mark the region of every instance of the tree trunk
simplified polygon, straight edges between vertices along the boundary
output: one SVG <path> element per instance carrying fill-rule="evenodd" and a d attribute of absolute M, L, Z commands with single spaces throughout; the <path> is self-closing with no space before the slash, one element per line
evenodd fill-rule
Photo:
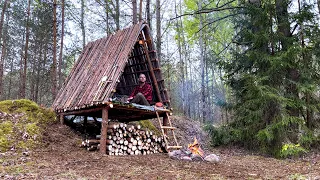
<path fill-rule="evenodd" d="M 85 9 L 84 4 L 84 0 L 81 0 L 81 20 L 80 24 L 82 32 L 82 36 L 83 42 L 82 41 L 83 48 L 83 50 L 86 44 L 86 37 L 85 32 L 84 17 L 84 7 Z"/>
<path fill-rule="evenodd" d="M 6 53 L 6 45 L 7 41 L 6 43 L 7 38 L 3 38 L 2 49 L 1 53 L 0 66 L 0 98 L 1 100 L 4 99 L 3 96 L 3 70 L 5 65 L 4 64 Z"/>
<path fill-rule="evenodd" d="M 65 4 L 64 0 L 61 0 L 61 11 L 62 15 L 61 19 L 62 17 L 61 26 L 61 42 L 60 46 L 59 63 L 58 71 L 59 75 L 59 89 L 61 88 L 63 81 L 63 76 L 62 72 L 63 64 L 63 46 L 64 40 L 63 42 L 64 38 L 64 8 Z"/>
<path fill-rule="evenodd" d="M 137 1 L 136 0 L 132 0 L 133 10 L 133 24 L 136 24 L 137 22 Z"/>
<path fill-rule="evenodd" d="M 183 48 L 184 59 L 182 60 L 183 68 L 185 68 L 181 71 L 183 72 L 182 75 L 183 89 L 185 89 L 185 98 L 187 102 L 190 98 L 190 86 L 185 84 L 188 79 L 188 67 L 187 69 L 188 62 L 187 64 L 188 58 L 187 59 L 188 55 L 189 57 L 187 49 L 187 45 L 184 34 L 184 31 L 182 17 L 180 17 L 179 20 L 180 25 L 182 42 Z M 186 103 L 185 104 L 185 111 L 186 115 L 190 117 L 190 104 Z M 182 14 L 182 1 L 180 0 L 179 13 Z"/>
<path fill-rule="evenodd" d="M 290 26 L 288 9 L 289 3 L 285 0 L 276 0 L 276 14 L 278 22 L 278 26 L 279 32 L 285 36 L 285 37 L 281 42 L 282 47 L 282 51 L 287 51 L 288 49 L 292 44 L 290 29 Z M 287 96 L 291 98 L 297 99 L 299 98 L 298 91 L 296 84 L 299 78 L 299 74 L 297 69 L 293 68 L 288 68 L 287 70 L 288 78 L 290 81 L 287 85 L 286 89 L 287 91 Z M 299 110 L 296 108 L 292 107 L 288 107 L 289 113 L 292 116 L 298 117 L 299 115 Z"/>
<path fill-rule="evenodd" d="M 139 11 L 139 22 L 142 21 L 143 17 L 142 19 L 142 8 L 143 2 L 142 4 L 143 0 L 140 0 Z"/>
<path fill-rule="evenodd" d="M 186 115 L 186 107 L 185 103 L 186 103 L 185 93 L 187 92 L 184 86 L 184 69 L 182 53 L 181 41 L 182 39 L 181 34 L 182 28 L 181 28 L 179 23 L 179 19 L 177 19 L 176 22 L 176 26 L 178 38 L 178 44 L 179 58 L 179 62 L 180 68 L 179 66 L 180 72 L 182 89 L 181 87 L 181 97 L 180 97 L 182 100 L 182 106 L 181 106 L 183 114 Z M 177 5 L 175 2 L 175 13 L 176 17 L 178 16 L 177 9 Z"/>
<path fill-rule="evenodd" d="M 193 116 L 193 120 L 194 119 L 198 118 L 196 116 L 196 106 L 197 106 L 196 102 L 197 102 L 199 101 L 195 98 L 197 98 L 194 93 L 193 93 L 188 97 L 191 98 L 187 100 L 190 100 L 188 101 L 195 102 L 190 104 L 193 106 L 190 106 L 190 114 L 194 115 Z M 195 92 L 194 83 L 193 76 L 190 76 L 190 87 L 189 92 L 194 92 Z M 191 63 L 189 67 L 189 72 L 192 73 L 192 68 Z"/>
<path fill-rule="evenodd" d="M 24 54 L 23 54 L 25 43 L 24 45 L 25 41 L 25 31 L 23 34 L 23 39 L 21 45 L 22 43 L 20 54 L 19 69 L 19 92 L 17 97 L 15 98 L 21 98 L 22 90 L 22 84 L 21 82 L 23 78 L 23 62 Z"/>
<path fill-rule="evenodd" d="M 37 63 L 38 63 L 37 65 L 37 69 L 35 82 L 35 86 L 34 101 L 38 103 L 39 104 L 40 104 L 38 100 L 39 88 L 40 80 L 42 65 L 42 55 L 43 47 L 43 43 L 41 40 L 39 55 L 39 59 Z"/>
<path fill-rule="evenodd" d="M 206 120 L 210 119 L 208 118 L 213 112 L 210 113 L 211 107 L 211 102 L 210 104 L 211 100 L 210 97 L 211 97 L 209 93 L 209 74 L 208 61 L 207 57 L 208 58 L 206 54 L 207 50 L 207 40 L 205 43 L 204 60 L 205 58 L 205 85 L 206 89 L 205 94 L 205 103 L 206 101 L 205 106 L 204 113 L 203 113 Z M 205 37 L 204 39 L 206 39 Z"/>
<path fill-rule="evenodd" d="M 147 17 L 147 22 L 150 28 L 151 30 L 152 28 L 151 27 L 151 23 L 150 8 L 150 0 L 146 0 L 146 17 L 147 15 L 146 19 Z"/>
<path fill-rule="evenodd" d="M 56 56 L 56 52 L 57 34 L 57 29 L 56 12 L 57 4 L 56 0 L 54 0 L 53 9 L 53 55 L 52 72 L 52 78 L 51 76 L 52 82 L 52 99 L 54 100 L 56 95 L 56 91 L 57 81 L 56 77 L 57 77 L 56 67 L 57 61 Z"/>
<path fill-rule="evenodd" d="M 1 53 L 0 66 L 0 96 L 2 99 L 3 85 L 3 74 L 4 64 L 4 60 L 6 53 L 6 38 L 3 38 L 2 49 Z M 4 21 L 4 17 L 7 5 L 9 2 L 9 0 L 5 0 L 3 6 L 1 14 L 0 25 L 0 43 L 3 35 L 8 33 L 2 33 L 3 25 Z M 7 13 L 7 23 L 8 21 L 8 17 L 9 17 Z"/>
<path fill-rule="evenodd" d="M 3 25 L 5 12 L 6 10 L 7 5 L 10 1 L 9 0 L 5 0 L 3 5 L 1 14 L 0 25 L 0 41 L 1 43 L 2 34 L 3 36 L 2 31 Z"/>
<path fill-rule="evenodd" d="M 157 40 L 156 45 L 158 57 L 159 62 L 161 63 L 161 23 L 160 8 L 161 8 L 160 5 L 160 0 L 156 0 L 156 31 L 157 37 L 156 35 Z"/>
<path fill-rule="evenodd" d="M 6 95 L 6 99 L 11 99 L 11 95 L 12 83 L 12 76 L 9 76 L 8 89 L 8 94 Z M 12 58 L 10 65 L 10 72 L 11 74 L 14 70 L 14 61 Z"/>
<path fill-rule="evenodd" d="M 35 67 L 36 69 L 35 65 L 36 61 L 38 58 L 35 56 L 37 56 L 37 52 L 35 52 L 33 56 L 31 54 L 30 57 L 30 66 L 31 74 L 29 78 L 30 88 L 30 98 L 33 102 L 34 101 L 35 93 L 34 95 L 35 83 Z M 35 48 L 38 49 L 37 45 L 39 44 L 37 43 L 35 44 L 37 44 Z"/>
<path fill-rule="evenodd" d="M 105 0 L 105 6 L 106 20 L 106 31 L 107 37 L 110 33 L 109 22 L 109 8 L 110 10 L 109 6 L 108 2 L 109 4 L 108 0 Z"/>
<path fill-rule="evenodd" d="M 211 75 L 212 73 L 211 78 L 212 78 L 211 80 L 211 84 L 210 89 L 211 93 L 210 93 L 212 97 L 211 98 L 210 100 L 211 104 L 210 108 L 213 109 L 214 109 L 214 105 L 215 91 L 215 83 L 213 82 L 217 81 L 215 79 L 215 68 L 214 63 L 211 63 Z M 211 115 L 211 118 L 214 122 L 215 117 L 214 119 L 214 113 L 213 115 L 214 111 Z M 221 115 L 223 114 L 223 110 L 220 106 Z M 223 122 L 223 119 L 221 119 L 222 121 L 220 122 Z M 209 85 L 208 88 L 209 90 Z"/>
<path fill-rule="evenodd" d="M 27 18 L 26 29 L 25 50 L 23 58 L 23 69 L 21 83 L 22 83 L 21 88 L 20 94 L 20 98 L 25 98 L 26 96 L 26 82 L 27 66 L 28 50 L 29 34 L 29 26 L 30 10 L 31 0 L 28 0 Z"/>
<path fill-rule="evenodd" d="M 307 89 L 305 93 L 306 109 L 306 126 L 311 129 L 312 128 L 313 120 L 312 114 L 313 114 L 312 110 L 310 110 L 310 97 L 311 99 L 310 91 L 309 93 Z M 307 72 L 309 69 L 309 64 L 311 64 L 309 60 L 308 56 L 303 50 L 302 52 L 302 60 L 304 64 L 304 70 L 305 68 Z M 304 28 L 303 23 L 300 23 L 300 32 L 301 46 L 304 50 L 305 47 L 304 36 Z M 301 14 L 301 7 L 300 0 L 298 0 L 298 4 L 299 14 Z"/>
<path fill-rule="evenodd" d="M 44 54 L 42 64 L 43 62 L 42 67 L 40 72 L 40 76 L 43 76 L 46 72 L 45 67 L 47 63 L 47 56 L 49 48 L 48 43 L 49 45 L 49 41 L 50 41 L 48 37 L 47 37 L 45 41 L 44 50 Z M 46 92 L 46 89 L 43 89 L 39 91 L 38 95 L 39 99 L 38 97 L 39 100 L 38 101 L 41 105 L 42 103 L 43 94 L 46 94 L 43 92 Z M 41 83 L 42 85 L 46 82 L 43 81 L 41 82 L 39 82 L 39 87 Z"/>
<path fill-rule="evenodd" d="M 291 37 L 289 17 L 289 11 L 288 13 L 289 3 L 287 0 L 276 0 L 275 4 L 276 6 L 276 16 L 278 24 L 278 33 L 283 36 L 280 41 L 280 44 L 282 48 L 281 51 L 285 54 L 293 44 L 293 38 Z M 286 77 L 287 81 L 284 86 L 285 88 L 285 97 L 292 100 L 294 102 L 300 101 L 299 96 L 299 92 L 297 87 L 297 83 L 299 80 L 299 75 L 300 77 L 298 70 L 293 65 L 297 63 L 293 59 L 286 61 L 289 65 L 287 69 Z M 298 142 L 299 126 L 297 123 L 290 123 L 288 135 L 288 138 L 291 142 L 296 143 Z M 299 108 L 295 106 L 288 105 L 286 108 L 288 111 L 289 116 L 295 117 L 299 117 Z M 280 146 L 280 140 L 278 145 L 276 146 Z"/>
<path fill-rule="evenodd" d="M 188 61 L 190 57 L 186 47 L 185 56 L 186 56 L 185 59 L 185 74 L 186 74 L 185 78 L 188 83 L 186 84 L 186 88 L 188 93 L 187 94 L 187 99 L 189 102 L 191 95 L 191 75 L 188 76 L 188 72 L 190 72 L 191 74 L 190 70 L 188 71 L 188 64 L 191 68 L 191 63 L 189 62 Z M 187 113 L 190 118 L 191 116 L 191 106 L 188 102 L 187 107 Z M 187 44 L 184 44 L 184 48 L 186 45 Z"/>
<path fill-rule="evenodd" d="M 120 30 L 120 11 L 119 0 L 116 0 L 116 19 L 115 17 L 116 29 L 117 31 Z"/>
<path fill-rule="evenodd" d="M 317 0 L 317 4 L 319 15 L 320 13 L 320 0 Z"/>
<path fill-rule="evenodd" d="M 202 116 L 202 121 L 204 124 L 205 118 L 205 85 L 204 76 L 205 78 L 204 71 L 205 67 L 204 56 L 203 37 L 203 19 L 201 13 L 199 16 L 200 21 L 199 24 L 199 37 L 200 55 L 200 60 L 201 78 L 201 98 Z M 202 0 L 200 0 L 198 3 L 198 9 L 201 9 L 202 7 Z"/>

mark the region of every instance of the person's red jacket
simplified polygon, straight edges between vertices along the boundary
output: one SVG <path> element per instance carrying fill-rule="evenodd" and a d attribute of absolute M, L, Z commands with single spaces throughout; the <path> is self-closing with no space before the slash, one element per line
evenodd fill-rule
<path fill-rule="evenodd" d="M 134 97 L 138 92 L 139 94 L 139 92 L 143 94 L 148 101 L 151 102 L 152 100 L 152 88 L 150 84 L 146 83 L 142 86 L 143 87 L 138 86 L 134 88 L 133 92 L 131 93 L 130 97 Z"/>

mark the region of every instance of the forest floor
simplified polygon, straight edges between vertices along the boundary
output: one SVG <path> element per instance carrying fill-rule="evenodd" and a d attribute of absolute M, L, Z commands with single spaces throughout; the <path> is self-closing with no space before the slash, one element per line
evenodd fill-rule
<path fill-rule="evenodd" d="M 205 162 L 196 162 L 182 161 L 170 159 L 165 153 L 149 155 L 127 156 L 112 156 L 102 155 L 98 152 L 89 152 L 79 146 L 82 140 L 79 135 L 66 126 L 58 124 L 53 124 L 47 129 L 43 139 L 43 144 L 35 150 L 31 151 L 27 154 L 11 152 L 0 153 L 0 179 L 147 179 L 145 180 L 154 179 L 313 179 L 320 179 L 320 153 L 313 152 L 302 158 L 281 160 L 252 153 L 237 147 L 211 148 L 206 148 L 206 152 L 214 153 L 220 156 L 221 161 L 216 164 Z"/>

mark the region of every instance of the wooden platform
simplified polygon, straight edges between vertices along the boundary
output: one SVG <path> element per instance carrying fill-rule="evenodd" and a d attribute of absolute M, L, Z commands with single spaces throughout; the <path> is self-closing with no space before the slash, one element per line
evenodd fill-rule
<path fill-rule="evenodd" d="M 151 106 L 145 107 L 146 109 L 137 108 L 131 104 L 119 104 L 110 102 L 106 102 L 98 106 L 94 106 L 90 108 L 63 112 L 58 112 L 59 117 L 62 124 L 64 123 L 64 116 L 68 115 L 89 116 L 93 117 L 102 118 L 101 127 L 100 152 L 104 154 L 106 153 L 107 126 L 109 119 L 116 119 L 119 121 L 123 122 L 136 121 L 154 118 L 157 118 L 157 115 L 163 118 L 162 126 L 168 126 L 168 118 L 167 113 L 169 113 L 172 111 L 165 109 L 159 109 L 155 110 L 155 108 Z"/>
<path fill-rule="evenodd" d="M 108 119 L 115 119 L 121 122 L 126 122 L 143 120 L 148 119 L 157 118 L 157 116 L 154 110 L 142 109 L 137 108 L 130 104 L 125 105 L 123 104 L 119 104 L 107 103 L 109 104 L 104 104 L 86 109 L 77 110 L 58 113 L 63 116 L 69 115 L 88 116 L 90 116 L 100 118 L 102 118 L 102 109 L 107 107 L 108 111 Z M 158 109 L 158 113 L 162 118 L 164 116 L 166 112 L 171 112 L 170 110 L 166 109 Z M 152 106 L 149 107 L 153 108 Z"/>

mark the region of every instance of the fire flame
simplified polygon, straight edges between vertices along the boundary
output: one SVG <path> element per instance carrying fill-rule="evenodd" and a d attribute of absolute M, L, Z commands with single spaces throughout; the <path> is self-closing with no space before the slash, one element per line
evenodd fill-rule
<path fill-rule="evenodd" d="M 204 151 L 201 149 L 199 144 L 195 136 L 194 138 L 194 142 L 193 144 L 189 144 L 188 146 L 189 150 L 193 153 L 191 154 L 196 154 L 201 156 L 202 158 L 204 155 Z"/>

